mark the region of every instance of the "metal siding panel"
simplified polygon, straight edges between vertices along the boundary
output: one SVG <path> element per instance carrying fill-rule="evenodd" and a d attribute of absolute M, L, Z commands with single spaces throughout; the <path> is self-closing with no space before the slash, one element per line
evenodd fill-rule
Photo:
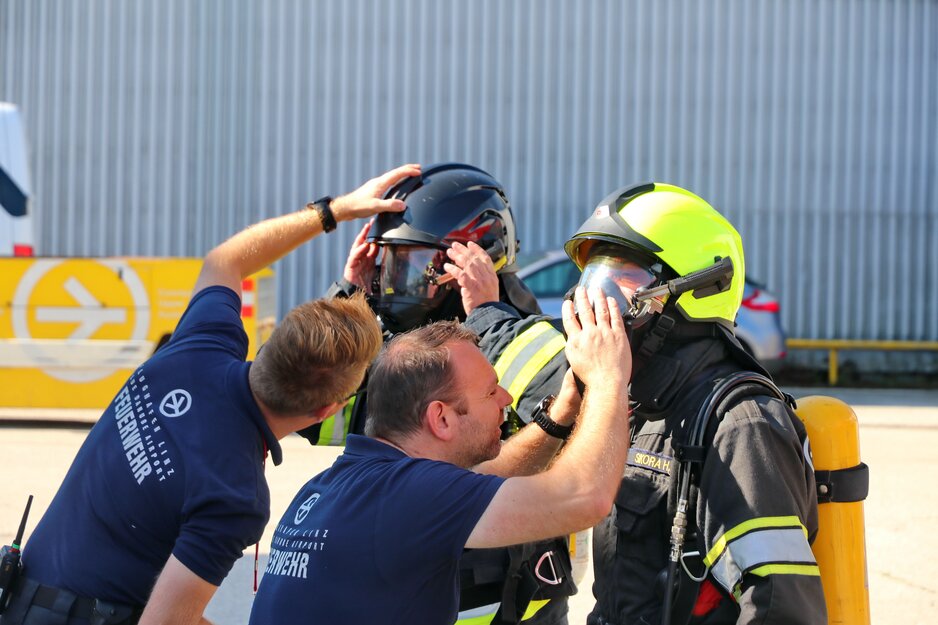
<path fill-rule="evenodd" d="M 933 1 L 885 3 L 835 0 L 780 3 L 743 0 L 646 2 L 526 0 L 511 3 L 415 0 L 328 2 L 123 2 L 92 0 L 82 5 L 5 0 L 0 3 L 0 96 L 21 106 L 30 136 L 39 253 L 197 255 L 254 220 L 286 212 L 322 194 L 346 192 L 365 177 L 404 161 L 465 160 L 489 169 L 509 189 L 525 250 L 559 246 L 601 197 L 617 187 L 648 179 L 672 181 L 692 189 L 724 212 L 743 234 L 749 273 L 762 280 L 782 299 L 784 319 L 791 336 L 938 339 L 938 238 L 936 212 L 938 86 L 933 79 L 938 19 Z M 280 310 L 320 294 L 341 271 L 355 228 L 349 227 L 300 250 L 279 265 Z M 857 355 L 858 361 L 884 366 L 937 366 L 935 356 Z M 794 361 L 821 362 L 821 354 L 792 354 Z"/>
<path fill-rule="evenodd" d="M 923 227 L 918 228 L 920 247 L 923 263 L 914 270 L 924 277 L 923 283 L 929 287 L 916 290 L 922 294 L 921 311 L 924 319 L 921 336 L 938 336 L 938 317 L 935 313 L 938 308 L 938 288 L 933 288 L 938 282 L 938 218 L 936 218 L 938 199 L 934 182 L 938 177 L 938 160 L 934 153 L 938 140 L 938 124 L 935 119 L 938 113 L 938 81 L 934 80 L 936 55 L 938 57 L 938 40 L 934 37 L 938 26 L 938 11 L 932 2 L 924 1 L 924 16 L 921 20 L 923 34 L 922 69 L 920 79 L 922 87 L 922 131 L 918 137 L 920 148 L 919 163 L 921 168 L 918 181 L 921 186 L 920 197 L 925 214 Z"/>

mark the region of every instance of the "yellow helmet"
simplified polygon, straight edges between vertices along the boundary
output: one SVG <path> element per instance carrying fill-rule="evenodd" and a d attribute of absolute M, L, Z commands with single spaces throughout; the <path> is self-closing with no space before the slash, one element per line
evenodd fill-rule
<path fill-rule="evenodd" d="M 700 197 L 680 187 L 659 183 L 649 183 L 620 189 L 606 197 L 565 245 L 565 252 L 582 271 L 599 241 L 624 247 L 653 263 L 659 260 L 678 277 L 708 268 L 721 259 L 730 258 L 734 273 L 726 289 L 718 291 L 688 291 L 679 296 L 674 304 L 689 321 L 719 323 L 731 331 L 743 296 L 745 270 L 742 240 L 732 224 Z"/>

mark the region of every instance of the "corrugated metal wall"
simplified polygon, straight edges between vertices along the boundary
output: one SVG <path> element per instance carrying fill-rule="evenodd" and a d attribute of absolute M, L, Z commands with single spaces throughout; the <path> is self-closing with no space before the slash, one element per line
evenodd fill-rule
<path fill-rule="evenodd" d="M 781 298 L 791 336 L 938 340 L 938 5 L 932 0 L 501 1 L 381 0 L 307 1 L 189 0 L 0 0 L 0 98 L 20 105 L 31 140 L 40 254 L 201 255 L 224 237 L 263 217 L 286 212 L 320 195 L 348 190 L 367 177 L 405 161 L 461 160 L 480 165 L 503 181 L 513 200 L 525 249 L 558 247 L 603 196 L 618 186 L 652 178 L 689 187 L 726 213 L 744 236 L 750 274 L 767 283 Z M 355 228 L 347 227 L 280 262 L 281 309 L 318 295 L 339 272 Z M 935 367 L 935 356 L 869 356 L 867 364 Z"/>

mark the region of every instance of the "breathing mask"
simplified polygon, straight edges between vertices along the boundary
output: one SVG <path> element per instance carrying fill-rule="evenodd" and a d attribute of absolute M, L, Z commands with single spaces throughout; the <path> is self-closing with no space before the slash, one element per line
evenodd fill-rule
<path fill-rule="evenodd" d="M 592 249 L 577 286 L 586 287 L 591 306 L 593 295 L 590 289 L 601 288 L 604 294 L 617 300 L 629 333 L 643 327 L 658 314 L 662 312 L 670 297 L 678 297 L 692 290 L 697 299 L 724 292 L 729 288 L 735 270 L 731 259 L 717 257 L 709 267 L 668 280 L 660 262 L 644 263 L 623 247 L 603 242 Z"/>
<path fill-rule="evenodd" d="M 595 303 L 593 299 L 596 288 L 601 289 L 604 295 L 615 299 L 629 328 L 633 330 L 641 327 L 651 320 L 654 314 L 662 310 L 668 296 L 667 292 L 652 298 L 643 298 L 639 296 L 647 292 L 649 288 L 661 282 L 662 265 L 658 263 L 647 264 L 638 261 L 621 246 L 603 243 L 596 246 L 584 267 L 577 286 L 585 288 L 591 305 Z"/>

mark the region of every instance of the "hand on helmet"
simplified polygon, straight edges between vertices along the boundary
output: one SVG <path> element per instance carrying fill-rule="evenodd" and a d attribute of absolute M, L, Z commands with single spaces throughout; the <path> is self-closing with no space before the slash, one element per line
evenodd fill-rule
<path fill-rule="evenodd" d="M 379 248 L 377 244 L 367 242 L 367 236 L 374 221 L 372 218 L 362 229 L 354 240 L 345 265 L 343 276 L 347 281 L 363 289 L 367 289 L 370 285 L 374 275 Z"/>
<path fill-rule="evenodd" d="M 579 317 L 574 314 L 574 303 L 568 300 L 563 302 L 563 323 L 567 338 L 565 352 L 572 369 L 588 388 L 594 385 L 606 387 L 627 385 L 631 376 L 632 360 L 631 350 L 622 315 L 616 300 L 597 289 L 591 293 L 594 304 L 590 305 L 585 288 L 577 287 L 574 298 Z"/>
<path fill-rule="evenodd" d="M 382 212 L 402 212 L 405 207 L 404 201 L 397 199 L 383 199 L 388 190 L 403 179 L 413 176 L 420 176 L 420 164 L 408 164 L 396 168 L 367 181 L 357 189 L 347 194 L 332 200 L 330 207 L 337 222 L 347 221 L 358 218 L 366 218 Z"/>
<path fill-rule="evenodd" d="M 482 304 L 499 301 L 499 284 L 497 275 L 492 261 L 488 255 L 480 246 L 473 242 L 469 242 L 466 246 L 456 241 L 447 251 L 447 255 L 453 262 L 444 264 L 445 271 L 456 280 L 460 288 L 460 293 L 464 309 L 467 315 Z"/>

